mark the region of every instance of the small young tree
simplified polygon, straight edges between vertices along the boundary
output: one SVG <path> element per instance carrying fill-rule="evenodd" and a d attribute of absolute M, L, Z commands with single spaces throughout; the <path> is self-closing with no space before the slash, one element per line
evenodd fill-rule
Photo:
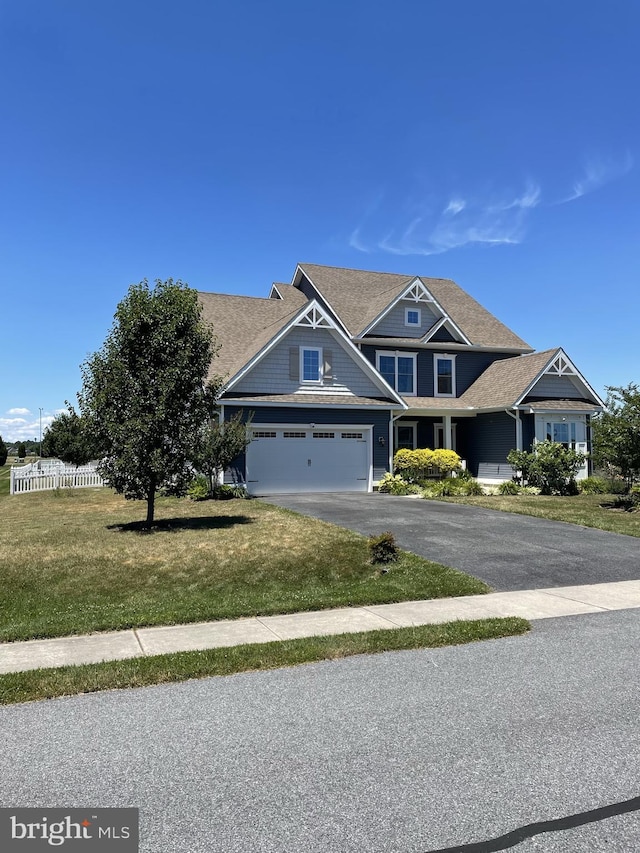
<path fill-rule="evenodd" d="M 18 455 L 19 459 L 24 460 L 26 456 L 26 446 L 24 442 L 20 442 L 18 446 Z"/>
<path fill-rule="evenodd" d="M 5 465 L 7 460 L 8 454 L 8 449 L 6 445 L 1 436 L 0 437 L 0 466 Z"/>
<path fill-rule="evenodd" d="M 113 327 L 101 349 L 85 362 L 82 369 L 83 388 L 78 397 L 82 416 L 86 421 L 94 445 L 100 449 L 101 460 L 99 469 L 109 484 L 128 499 L 141 499 L 147 502 L 146 527 L 153 525 L 156 491 L 165 486 L 186 488 L 191 470 L 191 457 L 203 422 L 212 415 L 214 402 L 222 383 L 219 379 L 205 384 L 211 362 L 216 350 L 212 330 L 203 320 L 196 291 L 181 282 L 157 280 L 152 290 L 146 280 L 131 286 L 126 297 L 117 307 Z"/>
<path fill-rule="evenodd" d="M 245 423 L 242 419 L 242 414 L 239 412 L 227 421 L 220 423 L 217 416 L 211 419 L 201 428 L 193 457 L 193 462 L 195 469 L 207 476 L 209 484 L 209 492 L 213 493 L 215 485 L 235 458 L 244 451 L 251 440 L 249 430 L 252 414 Z"/>
<path fill-rule="evenodd" d="M 617 469 L 630 487 L 634 481 L 640 479 L 640 389 L 637 384 L 631 383 L 625 387 L 608 387 L 607 406 L 606 411 L 594 417 L 592 424 L 592 440 L 594 459 L 597 465 L 610 466 Z"/>
<path fill-rule="evenodd" d="M 84 420 L 77 413 L 71 405 L 67 402 L 67 411 L 57 415 L 45 431 L 42 444 L 42 455 L 48 457 L 55 457 L 65 462 L 79 466 L 87 463 L 98 456 L 97 448 L 93 445 Z"/>
<path fill-rule="evenodd" d="M 566 495 L 577 493 L 576 476 L 585 461 L 585 455 L 570 448 L 565 448 L 562 444 L 548 440 L 534 445 L 531 452 L 511 450 L 506 459 L 516 470 L 520 472 L 523 483 L 540 488 L 542 494 L 547 495 L 557 494 Z"/>

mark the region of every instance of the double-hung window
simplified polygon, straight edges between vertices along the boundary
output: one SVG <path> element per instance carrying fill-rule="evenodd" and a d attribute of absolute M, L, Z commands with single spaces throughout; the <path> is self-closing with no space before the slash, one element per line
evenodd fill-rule
<path fill-rule="evenodd" d="M 322 378 L 322 349 L 315 347 L 300 347 L 300 377 L 303 382 L 321 383 Z"/>
<path fill-rule="evenodd" d="M 451 355 L 435 353 L 434 356 L 434 396 L 439 397 L 456 397 L 455 363 L 455 356 Z"/>
<path fill-rule="evenodd" d="M 377 351 L 377 368 L 389 385 L 401 394 L 416 396 L 416 354 L 411 354 L 396 352 Z"/>

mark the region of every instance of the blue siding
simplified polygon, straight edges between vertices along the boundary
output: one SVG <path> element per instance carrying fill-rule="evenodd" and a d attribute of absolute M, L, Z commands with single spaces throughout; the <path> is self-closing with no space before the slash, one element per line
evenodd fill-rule
<path fill-rule="evenodd" d="M 456 396 L 461 396 L 486 369 L 492 362 L 509 357 L 506 353 L 453 351 L 456 356 Z M 422 350 L 417 350 L 417 372 L 418 370 L 417 396 L 428 397 L 434 396 L 434 350 Z M 380 350 L 416 352 L 409 347 L 389 347 L 370 345 L 362 345 L 362 354 L 375 366 L 376 362 L 376 351 Z M 448 352 L 443 348 L 442 353 Z"/>
<path fill-rule="evenodd" d="M 477 476 L 479 463 L 485 462 L 492 463 L 506 463 L 507 453 L 516 447 L 515 419 L 504 412 L 481 414 L 472 420 L 473 425 L 467 437 L 467 457 L 468 467 L 473 475 Z"/>
<path fill-rule="evenodd" d="M 521 414 L 522 428 L 522 436 L 523 450 L 528 451 L 530 450 L 533 444 L 535 436 L 535 422 L 534 415 L 530 414 Z"/>
<path fill-rule="evenodd" d="M 243 411 L 243 421 L 247 419 L 249 412 L 253 411 L 252 425 L 257 425 L 262 423 L 277 424 L 356 424 L 373 426 L 372 446 L 373 452 L 373 478 L 375 482 L 388 471 L 390 410 L 381 408 L 361 409 L 307 408 L 281 407 L 272 406 L 255 408 L 225 405 L 225 417 L 230 418 L 239 411 Z M 225 482 L 245 482 L 245 458 L 243 453 L 234 462 L 225 476 Z M 384 446 L 378 441 L 381 436 L 384 440 Z"/>
<path fill-rule="evenodd" d="M 441 327 L 431 338 L 430 340 L 436 342 L 455 342 L 456 340 L 452 334 L 444 327 Z"/>

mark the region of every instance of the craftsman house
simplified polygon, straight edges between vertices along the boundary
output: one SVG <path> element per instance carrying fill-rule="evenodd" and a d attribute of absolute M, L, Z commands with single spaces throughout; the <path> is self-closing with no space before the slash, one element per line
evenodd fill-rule
<path fill-rule="evenodd" d="M 582 451 L 589 451 L 590 417 L 605 405 L 561 348 L 537 352 L 450 280 L 299 264 L 290 284 L 274 284 L 267 298 L 200 293 L 204 318 L 213 324 L 220 348 L 210 370 L 227 378 L 221 399 L 223 419 L 242 411 L 245 418 L 252 412 L 251 443 L 228 476 L 256 495 L 302 491 L 370 491 L 384 473 L 391 470 L 393 454 L 397 448 L 440 447 L 455 449 L 473 475 L 486 482 L 499 482 L 513 476 L 505 457 L 512 448 L 528 449 L 532 443 L 549 438 Z"/>

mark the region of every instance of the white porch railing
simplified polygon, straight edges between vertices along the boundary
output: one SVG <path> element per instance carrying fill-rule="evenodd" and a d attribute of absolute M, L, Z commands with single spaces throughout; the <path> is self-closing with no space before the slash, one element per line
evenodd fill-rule
<path fill-rule="evenodd" d="M 66 465 L 58 460 L 43 460 L 23 466 L 12 466 L 10 470 L 10 495 L 63 488 L 99 487 L 106 485 L 94 465 L 78 466 Z"/>

